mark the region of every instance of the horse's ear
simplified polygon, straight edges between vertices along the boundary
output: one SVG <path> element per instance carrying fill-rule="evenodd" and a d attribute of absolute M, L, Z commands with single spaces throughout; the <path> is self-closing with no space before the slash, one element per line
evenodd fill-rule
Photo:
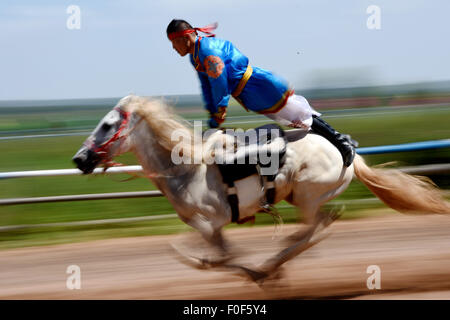
<path fill-rule="evenodd" d="M 120 99 L 120 100 L 116 106 L 122 109 L 126 109 L 129 104 L 133 101 L 136 96 L 133 94 L 129 95 L 128 95 Z"/>

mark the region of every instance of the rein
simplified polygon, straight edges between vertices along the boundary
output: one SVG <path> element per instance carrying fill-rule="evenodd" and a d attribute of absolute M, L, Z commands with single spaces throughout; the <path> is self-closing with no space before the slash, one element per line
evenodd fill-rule
<path fill-rule="evenodd" d="M 118 107 L 113 109 L 120 113 L 123 118 L 123 120 L 119 128 L 115 134 L 109 139 L 97 147 L 93 148 L 93 152 L 99 155 L 101 159 L 101 164 L 103 164 L 103 172 L 105 173 L 108 168 L 112 167 L 123 166 L 124 164 L 112 161 L 107 159 L 106 156 L 107 156 L 109 147 L 115 142 L 119 140 L 120 145 L 137 126 L 144 118 L 140 118 L 138 122 L 131 129 L 126 132 L 123 131 L 129 123 L 131 112 L 127 112 Z M 150 175 L 137 174 L 133 172 L 125 172 L 132 176 L 127 179 L 120 181 L 123 182 L 138 178 L 156 178 L 162 176 L 161 174 L 148 174 Z"/>
<path fill-rule="evenodd" d="M 107 154 L 108 149 L 111 144 L 126 137 L 130 134 L 133 129 L 132 129 L 126 134 L 122 134 L 122 132 L 126 127 L 128 124 L 131 112 L 126 112 L 119 108 L 114 108 L 115 110 L 119 112 L 124 119 L 121 124 L 117 132 L 108 140 L 93 150 L 95 153 L 102 154 Z"/>
<path fill-rule="evenodd" d="M 131 129 L 126 133 L 123 132 L 127 126 L 129 122 L 131 113 L 124 111 L 121 108 L 117 107 L 113 109 L 118 111 L 123 118 L 119 128 L 115 134 L 109 139 L 97 147 L 92 148 L 91 150 L 99 156 L 101 160 L 100 163 L 104 165 L 104 173 L 109 167 L 120 166 L 124 164 L 115 162 L 106 158 L 110 147 L 113 143 L 120 140 L 120 145 L 124 139 L 131 133 L 140 121 Z M 91 146 L 87 145 L 88 149 L 92 147 L 92 143 Z"/>

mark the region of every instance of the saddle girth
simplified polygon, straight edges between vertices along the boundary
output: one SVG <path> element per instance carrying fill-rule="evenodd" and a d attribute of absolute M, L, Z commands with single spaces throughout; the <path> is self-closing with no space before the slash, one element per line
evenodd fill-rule
<path fill-rule="evenodd" d="M 265 205 L 272 205 L 275 201 L 276 191 L 274 182 L 279 170 L 284 165 L 287 141 L 283 129 L 277 125 L 273 124 L 269 124 L 254 129 L 257 133 L 257 139 L 256 144 L 246 144 L 245 147 L 253 147 L 253 155 L 250 151 L 242 155 L 240 159 L 235 157 L 233 162 L 228 164 L 217 164 L 221 173 L 223 181 L 228 186 L 228 201 L 231 208 L 232 216 L 231 221 L 239 224 L 255 218 L 253 216 L 240 219 L 239 206 L 239 201 L 235 185 L 235 181 L 248 177 L 254 174 L 258 174 L 261 178 L 265 193 Z M 267 153 L 271 161 L 264 163 L 267 159 L 260 157 L 260 148 L 267 148 L 262 151 Z M 274 171 L 272 160 L 274 159 L 278 160 L 278 166 Z M 270 148 L 273 141 L 277 141 L 275 147 Z M 262 129 L 269 132 L 265 134 L 260 134 Z M 255 154 L 254 149 L 258 149 L 256 159 L 254 158 Z M 241 163 L 242 157 L 245 156 L 245 163 Z M 249 159 L 257 160 L 253 165 Z M 280 137 L 283 140 L 275 140 Z M 235 156 L 239 153 L 235 151 Z"/>

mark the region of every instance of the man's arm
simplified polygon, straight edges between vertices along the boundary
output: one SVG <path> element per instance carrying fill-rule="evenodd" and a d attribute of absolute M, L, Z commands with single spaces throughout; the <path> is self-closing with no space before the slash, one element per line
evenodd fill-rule
<path fill-rule="evenodd" d="M 203 65 L 206 73 L 205 77 L 208 81 L 210 90 L 210 103 L 207 107 L 211 114 L 211 118 L 209 123 L 211 127 L 217 127 L 225 121 L 226 111 L 230 97 L 228 90 L 228 84 L 226 67 L 220 55 L 220 52 L 216 52 L 212 51 L 205 54 L 207 54 L 203 61 Z"/>
<path fill-rule="evenodd" d="M 211 86 L 209 81 L 208 76 L 202 73 L 198 72 L 198 76 L 200 80 L 201 84 L 202 91 L 204 103 L 206 108 L 210 114 L 210 118 L 208 124 L 210 128 L 215 128 L 219 127 L 222 122 L 224 121 L 226 112 L 225 108 L 221 107 L 216 109 L 213 99 Z"/>
<path fill-rule="evenodd" d="M 201 84 L 202 93 L 205 106 L 208 111 L 214 110 L 214 105 L 212 97 L 211 86 L 208 78 L 204 73 L 198 72 L 198 76 Z"/>

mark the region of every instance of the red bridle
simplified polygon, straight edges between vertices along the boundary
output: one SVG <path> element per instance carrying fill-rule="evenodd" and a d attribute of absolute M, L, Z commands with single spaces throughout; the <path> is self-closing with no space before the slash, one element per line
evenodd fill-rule
<path fill-rule="evenodd" d="M 99 146 L 94 148 L 92 151 L 96 153 L 101 159 L 101 163 L 106 163 L 110 160 L 106 158 L 110 147 L 114 142 L 126 138 L 127 134 L 123 134 L 124 129 L 126 128 L 129 122 L 130 116 L 131 113 L 129 112 L 124 111 L 120 108 L 117 107 L 113 109 L 117 111 L 118 111 L 122 117 L 123 119 L 118 130 L 117 131 L 112 137 L 103 143 Z"/>
<path fill-rule="evenodd" d="M 114 162 L 107 158 L 109 148 L 115 141 L 121 140 L 120 144 L 122 143 L 124 138 L 128 137 L 131 131 L 133 131 L 142 119 L 142 117 L 137 123 L 136 125 L 127 132 L 123 133 L 124 129 L 128 126 L 130 119 L 131 112 L 127 112 L 118 107 L 115 107 L 114 110 L 118 111 L 121 115 L 123 119 L 118 130 L 112 137 L 97 147 L 92 148 L 92 141 L 89 146 L 85 141 L 85 146 L 90 149 L 99 156 L 100 160 L 100 164 L 104 164 L 104 173 L 109 167 L 116 166 L 121 166 L 124 164 Z M 162 175 L 154 173 L 146 174 L 146 177 L 151 178 L 159 177 Z M 132 172 L 127 172 L 135 178 L 142 176 L 136 174 Z"/>

